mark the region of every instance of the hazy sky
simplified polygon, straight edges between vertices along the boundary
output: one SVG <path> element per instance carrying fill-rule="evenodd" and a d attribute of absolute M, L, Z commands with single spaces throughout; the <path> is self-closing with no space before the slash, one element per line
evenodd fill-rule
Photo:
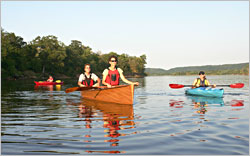
<path fill-rule="evenodd" d="M 5 1 L 1 3 L 1 27 L 8 32 L 13 32 L 17 35 L 23 37 L 26 42 L 33 40 L 37 36 L 55 35 L 61 41 L 68 45 L 74 40 L 79 40 L 86 46 L 90 46 L 94 52 L 100 51 L 106 53 L 113 51 L 119 54 L 126 53 L 132 56 L 139 56 L 146 53 L 147 59 L 147 63 L 146 67 L 157 67 L 167 69 L 175 67 L 199 65 L 205 65 L 249 62 L 249 1 L 243 1 L 238 2 L 232 1 L 189 2 L 179 1 L 174 2 L 168 1 L 142 1 L 132 2 L 126 1 L 114 2 L 108 1 L 104 2 L 98 1 L 57 1 L 51 2 L 25 1 L 21 2 L 13 1 Z"/>

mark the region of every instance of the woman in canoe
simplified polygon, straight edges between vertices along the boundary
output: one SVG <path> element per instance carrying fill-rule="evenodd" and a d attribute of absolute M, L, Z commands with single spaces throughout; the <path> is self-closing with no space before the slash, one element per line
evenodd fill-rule
<path fill-rule="evenodd" d="M 123 70 L 121 68 L 117 68 L 118 58 L 115 56 L 111 56 L 109 58 L 109 62 L 110 66 L 109 68 L 104 70 L 103 72 L 103 76 L 102 83 L 108 87 L 109 88 L 113 86 L 119 85 L 119 80 L 120 82 L 119 78 L 121 78 L 122 81 L 128 84 L 140 85 L 139 84 L 138 82 L 132 82 L 126 79 L 124 75 L 123 74 Z"/>
<path fill-rule="evenodd" d="M 205 72 L 204 71 L 200 71 L 199 74 L 200 77 L 195 79 L 192 85 L 193 87 L 191 88 L 203 87 L 207 87 L 211 86 L 212 87 L 216 87 L 216 84 L 212 85 L 210 85 L 210 82 L 206 79 Z"/>
<path fill-rule="evenodd" d="M 53 82 L 53 78 L 50 74 L 49 76 L 49 80 L 48 78 L 47 82 Z"/>
<path fill-rule="evenodd" d="M 81 87 L 99 87 L 100 85 L 100 80 L 96 74 L 92 73 L 90 73 L 91 69 L 90 64 L 85 64 L 84 69 L 85 72 L 83 73 L 79 76 L 78 85 Z"/>

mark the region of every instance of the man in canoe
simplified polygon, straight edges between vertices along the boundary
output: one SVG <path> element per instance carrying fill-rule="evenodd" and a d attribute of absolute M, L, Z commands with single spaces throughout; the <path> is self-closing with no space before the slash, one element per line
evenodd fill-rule
<path fill-rule="evenodd" d="M 47 82 L 53 82 L 53 78 L 50 74 L 49 76 L 49 80 L 48 78 Z"/>
<path fill-rule="evenodd" d="M 85 64 L 84 69 L 85 72 L 83 73 L 79 76 L 78 85 L 81 87 L 99 87 L 100 85 L 100 80 L 96 74 L 92 73 L 90 73 L 91 69 L 90 64 Z"/>
<path fill-rule="evenodd" d="M 122 81 L 128 84 L 140 85 L 139 84 L 138 82 L 132 82 L 126 79 L 124 75 L 123 74 L 123 70 L 121 68 L 117 68 L 118 58 L 115 56 L 111 56 L 109 58 L 109 62 L 110 66 L 109 68 L 104 70 L 103 72 L 103 76 L 102 83 L 108 87 L 109 88 L 111 88 L 113 86 L 119 85 L 119 80 L 120 82 L 119 78 L 121 78 Z"/>
<path fill-rule="evenodd" d="M 193 87 L 191 88 L 203 87 L 207 87 L 211 86 L 212 87 L 216 87 L 216 84 L 212 85 L 210 85 L 210 82 L 206 79 L 205 72 L 204 71 L 200 71 L 199 74 L 200 77 L 195 79 L 192 85 Z"/>

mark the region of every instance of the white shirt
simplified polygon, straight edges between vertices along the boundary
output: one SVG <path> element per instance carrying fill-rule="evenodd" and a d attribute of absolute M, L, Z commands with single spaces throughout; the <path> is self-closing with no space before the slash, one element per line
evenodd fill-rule
<path fill-rule="evenodd" d="M 103 72 L 103 75 L 108 75 L 109 69 L 105 69 Z M 123 73 L 123 70 L 119 68 L 117 68 L 118 71 L 120 75 Z"/>
<path fill-rule="evenodd" d="M 97 76 L 93 73 L 91 73 L 91 80 L 92 78 L 95 82 L 96 81 L 98 80 L 98 76 Z M 82 74 L 79 76 L 79 80 L 77 81 L 81 82 L 85 80 L 85 78 L 84 74 Z M 86 75 L 88 79 L 90 76 L 90 75 L 88 76 Z"/>

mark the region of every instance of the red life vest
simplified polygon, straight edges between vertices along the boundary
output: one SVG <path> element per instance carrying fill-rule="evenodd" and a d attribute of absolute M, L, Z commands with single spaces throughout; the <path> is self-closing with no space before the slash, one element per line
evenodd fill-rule
<path fill-rule="evenodd" d="M 82 84 L 88 87 L 92 87 L 94 84 L 94 82 L 92 78 L 91 77 L 92 74 L 91 73 L 89 78 L 87 78 L 87 77 L 84 73 L 85 80 L 82 81 Z"/>
<path fill-rule="evenodd" d="M 113 71 L 108 69 L 108 74 L 106 78 L 105 82 L 111 85 L 119 85 L 119 81 L 120 75 L 117 69 Z"/>
<path fill-rule="evenodd" d="M 49 78 L 47 81 L 53 82 L 53 78 Z"/>

